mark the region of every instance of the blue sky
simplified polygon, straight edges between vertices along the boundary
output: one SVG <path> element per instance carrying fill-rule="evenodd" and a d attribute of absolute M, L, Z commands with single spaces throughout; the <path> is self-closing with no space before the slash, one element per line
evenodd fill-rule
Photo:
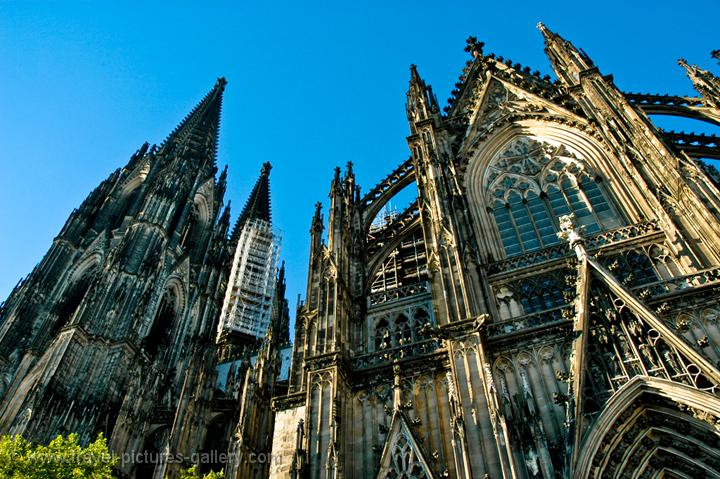
<path fill-rule="evenodd" d="M 716 23 L 720 9 L 716 1 L 674 2 L 567 2 L 326 2 L 166 2 L 0 2 L 0 301 L 42 257 L 72 209 L 115 168 L 122 166 L 143 142 L 159 143 L 221 75 L 229 80 L 224 100 L 218 165 L 229 164 L 229 194 L 237 216 L 265 160 L 273 164 L 271 182 L 274 222 L 283 234 L 282 254 L 288 268 L 288 297 L 293 307 L 298 293 L 304 293 L 308 253 L 308 230 L 315 201 L 326 202 L 334 166 L 354 162 L 359 183 L 365 192 L 408 156 L 404 104 L 410 64 L 414 62 L 444 103 L 468 56 L 463 50 L 465 37 L 475 35 L 487 44 L 485 50 L 550 74 L 536 22 L 540 20 L 587 52 L 604 73 L 614 74 L 616 84 L 623 90 L 691 95 L 693 90 L 676 61 L 680 56 L 718 73 L 720 69 L 709 57 L 710 50 L 720 47 Z"/>

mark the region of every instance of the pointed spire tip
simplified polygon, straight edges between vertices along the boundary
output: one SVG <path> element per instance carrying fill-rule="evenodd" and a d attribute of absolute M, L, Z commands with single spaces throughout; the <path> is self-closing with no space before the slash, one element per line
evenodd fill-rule
<path fill-rule="evenodd" d="M 417 65 L 415 64 L 411 64 L 410 67 L 411 77 L 411 81 L 414 80 L 418 79 L 420 78 L 419 74 L 417 70 Z"/>

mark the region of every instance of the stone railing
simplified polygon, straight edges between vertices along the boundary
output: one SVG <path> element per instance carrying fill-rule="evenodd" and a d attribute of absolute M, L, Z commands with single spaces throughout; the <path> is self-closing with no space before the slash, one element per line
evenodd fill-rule
<path fill-rule="evenodd" d="M 652 300 L 667 294 L 686 291 L 703 286 L 720 285 L 720 268 L 712 268 L 688 275 L 636 286 L 631 291 L 644 301 Z M 559 324 L 571 321 L 573 317 L 573 304 L 569 304 L 559 307 L 489 324 L 486 331 L 488 337 L 496 337 L 535 327 Z"/>
<path fill-rule="evenodd" d="M 376 293 L 371 294 L 369 297 L 369 306 L 373 306 L 409 297 L 428 292 L 430 291 L 429 286 L 427 282 L 420 282 Z"/>
<path fill-rule="evenodd" d="M 568 257 L 573 254 L 567 244 L 558 244 L 524 254 L 511 257 L 489 264 L 486 271 L 491 275 L 504 273 Z M 600 249 L 604 247 L 625 241 L 661 232 L 656 222 L 650 221 L 601 232 L 585 238 L 586 250 L 591 251 Z"/>
<path fill-rule="evenodd" d="M 694 288 L 716 284 L 720 284 L 720 268 L 711 268 L 688 275 L 637 286 L 632 289 L 634 293 L 644 300 L 667 294 L 688 290 Z"/>
<path fill-rule="evenodd" d="M 431 353 L 441 348 L 440 340 L 433 338 L 392 348 L 385 349 L 353 358 L 351 360 L 351 366 L 355 369 L 361 369 L 389 364 L 396 360 L 401 360 L 408 357 L 417 357 L 422 355 Z"/>
<path fill-rule="evenodd" d="M 486 336 L 491 337 L 500 336 L 535 327 L 562 323 L 572 319 L 573 309 L 573 305 L 565 305 L 563 306 L 502 321 L 488 324 L 486 331 Z"/>

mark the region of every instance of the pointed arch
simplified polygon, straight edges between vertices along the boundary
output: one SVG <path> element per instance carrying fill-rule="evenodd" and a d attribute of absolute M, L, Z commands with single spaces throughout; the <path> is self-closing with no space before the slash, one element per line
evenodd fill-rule
<path fill-rule="evenodd" d="M 499 129 L 481 143 L 465 166 L 464 179 L 477 236 L 487 252 L 497 259 L 556 244 L 555 234 L 558 230 L 557 216 L 573 212 L 587 225 L 589 233 L 612 228 L 653 216 L 650 207 L 636 200 L 640 196 L 634 185 L 617 181 L 622 172 L 617 171 L 617 165 L 598 141 L 584 133 L 549 121 L 525 120 Z"/>
<path fill-rule="evenodd" d="M 415 181 L 416 176 L 412 157 L 409 157 L 361 199 L 361 203 L 364 209 L 363 214 L 363 224 L 365 232 L 369 230 L 373 220 L 380 211 L 384 205 L 398 193 L 410 184 Z"/>
<path fill-rule="evenodd" d="M 386 241 L 381 247 L 368 261 L 368 290 L 380 289 L 383 290 L 389 287 L 396 287 L 402 285 L 391 282 L 383 281 L 374 286 L 383 267 L 387 265 L 388 260 L 392 260 L 393 255 L 401 246 L 403 242 L 412 241 L 419 244 L 422 241 L 422 251 L 420 255 L 424 260 L 425 254 L 425 250 L 420 219 L 418 216 L 394 235 L 386 239 Z M 426 275 L 425 271 L 416 268 L 417 281 L 423 281 Z M 392 283 L 394 286 L 387 286 Z"/>
<path fill-rule="evenodd" d="M 404 414 L 397 409 L 393 416 L 380 461 L 380 468 L 377 479 L 432 479 L 436 477 L 424 452 L 420 442 L 416 438 Z"/>
<path fill-rule="evenodd" d="M 616 477 L 621 473 L 634 477 L 649 473 L 648 477 L 666 477 L 651 474 L 674 470 L 690 477 L 720 477 L 720 453 L 716 446 L 720 438 L 720 398 L 712 394 L 678 383 L 662 379 L 637 376 L 628 382 L 612 396 L 585 437 L 572 477 L 576 479 Z"/>
<path fill-rule="evenodd" d="M 170 335 L 174 329 L 180 324 L 183 316 L 184 306 L 184 297 L 182 283 L 175 278 L 171 278 L 166 284 L 161 297 L 153 319 L 145 336 L 142 341 L 143 349 L 147 352 L 150 357 L 156 356 L 160 349 L 168 345 L 171 340 Z"/>
<path fill-rule="evenodd" d="M 64 290 L 55 306 L 55 310 L 56 316 L 53 323 L 48 330 L 50 338 L 54 337 L 67 325 L 68 325 L 80 307 L 82 302 L 90 289 L 91 285 L 97 274 L 101 263 L 102 257 L 100 253 L 96 252 L 81 260 L 71 273 Z"/>

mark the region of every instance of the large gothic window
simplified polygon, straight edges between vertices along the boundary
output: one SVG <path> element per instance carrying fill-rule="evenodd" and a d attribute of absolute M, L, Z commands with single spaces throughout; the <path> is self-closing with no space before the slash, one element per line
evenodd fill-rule
<path fill-rule="evenodd" d="M 529 137 L 521 137 L 514 140 L 493 158 L 488 167 L 484 188 L 486 203 L 496 222 L 506 255 L 510 256 L 557 244 L 558 217 L 573 213 L 577 223 L 585 226 L 585 232 L 589 234 L 622 225 L 622 220 L 606 198 L 600 178 L 579 157 L 564 146 L 539 141 Z"/>
<path fill-rule="evenodd" d="M 151 357 L 154 357 L 162 347 L 167 346 L 170 342 L 170 333 L 175 322 L 178 316 L 177 307 L 177 297 L 174 288 L 169 288 L 164 294 L 152 326 L 149 332 L 142 342 L 145 350 Z"/>
<path fill-rule="evenodd" d="M 84 273 L 66 292 L 57 306 L 57 318 L 51 329 L 51 335 L 53 336 L 59 332 L 62 328 L 68 324 L 79 307 L 89 289 L 94 276 L 95 271 L 91 270 Z"/>

